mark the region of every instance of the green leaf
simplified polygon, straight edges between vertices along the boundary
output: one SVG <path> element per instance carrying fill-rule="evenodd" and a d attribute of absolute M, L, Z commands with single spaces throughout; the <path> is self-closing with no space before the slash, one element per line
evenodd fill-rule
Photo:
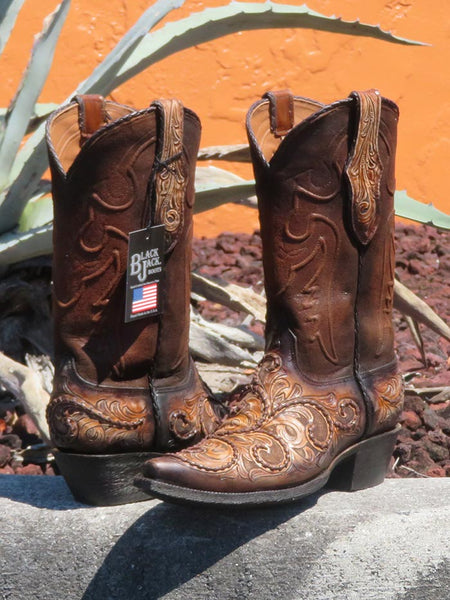
<path fill-rule="evenodd" d="M 33 111 L 32 118 L 45 118 L 49 116 L 53 111 L 57 109 L 59 105 L 55 103 L 36 103 Z M 5 117 L 8 112 L 8 108 L 2 107 L 0 109 L 0 117 Z"/>
<path fill-rule="evenodd" d="M 42 31 L 36 38 L 30 59 L 18 90 L 6 114 L 4 135 L 0 147 L 0 189 L 8 185 L 11 169 L 17 152 L 27 129 L 28 123 L 33 113 L 35 105 L 46 79 L 52 63 L 55 48 L 70 5 L 70 0 L 63 0 L 54 12 L 45 19 Z M 14 226 L 21 211 L 15 211 L 17 216 L 15 220 L 9 222 L 10 227 Z M 2 222 L 5 217 L 2 213 Z M 12 214 L 10 218 L 14 218 Z"/>
<path fill-rule="evenodd" d="M 10 230 L 15 226 L 24 207 L 30 198 L 34 196 L 37 192 L 39 187 L 42 175 L 48 166 L 48 162 L 44 138 L 45 130 L 45 123 L 42 123 L 30 137 L 19 152 L 12 168 L 10 176 L 11 185 L 0 193 L 0 234 Z"/>
<path fill-rule="evenodd" d="M 53 221 L 53 209 L 52 198 L 49 193 L 50 189 L 48 189 L 47 192 L 43 191 L 29 200 L 22 213 L 19 220 L 18 229 L 19 232 L 24 232 L 31 229 L 35 229 Z M 50 184 L 48 183 L 48 188 L 50 188 Z"/>
<path fill-rule="evenodd" d="M 17 16 L 25 0 L 1 0 L 0 5 L 0 55 L 1 55 L 13 29 L 16 21 Z"/>
<path fill-rule="evenodd" d="M 176 22 L 167 24 L 155 32 L 142 35 L 142 24 L 152 28 L 152 18 L 157 24 L 162 16 L 180 4 L 180 0 L 160 0 L 139 19 L 126 43 L 120 42 L 90 77 L 79 85 L 76 92 L 108 94 L 119 85 L 152 64 L 178 51 L 234 32 L 264 28 L 311 28 L 352 35 L 366 36 L 395 43 L 420 45 L 422 43 L 397 37 L 376 27 L 356 22 L 347 22 L 335 17 L 328 17 L 311 10 L 305 5 L 299 7 L 268 2 L 258 3 L 232 2 L 227 6 L 206 9 Z M 10 181 L 14 181 L 9 189 L 0 194 L 0 204 L 7 198 L 0 210 L 0 233 L 11 229 L 15 224 L 26 202 L 35 193 L 41 176 L 47 165 L 47 161 L 43 139 L 45 130 L 42 124 L 27 141 L 19 153 L 12 167 Z M 236 193 L 247 192 L 237 189 Z M 159 12 L 150 12 L 157 8 Z M 229 201 L 225 199 L 218 203 Z"/>
<path fill-rule="evenodd" d="M 198 160 L 219 160 L 235 162 L 251 162 L 250 150 L 248 144 L 237 144 L 233 145 L 224 145 L 201 148 L 198 153 Z"/>
<path fill-rule="evenodd" d="M 426 204 L 413 199 L 408 196 L 406 190 L 404 190 L 395 192 L 395 214 L 401 217 L 440 228 L 450 230 L 450 216 L 435 208 L 432 203 Z"/>
<path fill-rule="evenodd" d="M 26 132 L 27 135 L 35 131 L 40 124 L 46 121 L 50 114 L 56 110 L 60 106 L 55 103 L 40 103 L 35 105 L 33 112 L 29 120 Z"/>
<path fill-rule="evenodd" d="M 26 135 L 33 133 L 41 123 L 45 121 L 53 111 L 57 109 L 59 105 L 55 103 L 39 103 L 35 105 L 32 116 L 31 116 L 27 126 Z M 8 109 L 3 107 L 4 108 L 0 108 L 0 140 L 2 136 L 2 132 L 4 128 L 5 119 Z"/>
<path fill-rule="evenodd" d="M 23 233 L 10 232 L 0 236 L 0 268 L 8 266 L 15 263 L 35 257 L 52 253 L 52 233 L 53 227 L 51 223 Z"/>
<path fill-rule="evenodd" d="M 0 192 L 0 233 L 4 233 L 14 227 L 26 203 L 36 192 L 40 179 L 48 164 L 44 138 L 45 134 L 45 123 L 40 123 L 33 134 L 26 142 L 16 157 L 10 173 L 10 187 Z M 182 5 L 185 0 L 159 0 L 143 14 L 137 22 L 86 81 L 78 86 L 77 90 L 70 94 L 69 99 L 76 93 L 88 93 L 96 90 L 99 80 L 110 80 L 123 62 L 125 58 L 151 27 L 155 26 L 160 20 L 172 10 Z"/>
<path fill-rule="evenodd" d="M 226 203 L 233 202 L 249 202 L 255 194 L 255 185 L 254 181 L 244 179 L 228 171 L 211 166 L 207 167 L 199 167 L 196 169 L 195 188 L 195 197 L 194 212 L 198 213 L 206 211 Z"/>
<path fill-rule="evenodd" d="M 381 30 L 378 26 L 363 24 L 358 21 L 348 22 L 333 16 L 329 17 L 312 10 L 305 5 L 299 6 L 284 5 L 271 2 L 257 3 L 233 2 L 228 5 L 216 8 L 209 8 L 178 21 L 167 24 L 157 31 L 147 34 L 122 66 L 116 78 L 107 85 L 107 92 L 149 66 L 175 53 L 195 45 L 201 44 L 225 35 L 247 30 L 281 28 L 305 28 L 344 34 L 364 36 L 401 44 L 426 45 L 421 42 L 405 39 Z"/>

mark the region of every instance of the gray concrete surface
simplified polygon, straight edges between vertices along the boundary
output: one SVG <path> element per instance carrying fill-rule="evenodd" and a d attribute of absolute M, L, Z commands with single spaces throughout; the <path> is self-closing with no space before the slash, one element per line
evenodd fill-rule
<path fill-rule="evenodd" d="M 450 600 L 450 479 L 390 480 L 375 488 L 355 493 L 334 492 L 315 495 L 296 506 L 231 512 L 180 507 L 153 501 L 119 507 L 90 508 L 74 502 L 62 478 L 2 475 L 0 479 L 0 600 L 149 600 L 159 598 L 170 600 Z"/>

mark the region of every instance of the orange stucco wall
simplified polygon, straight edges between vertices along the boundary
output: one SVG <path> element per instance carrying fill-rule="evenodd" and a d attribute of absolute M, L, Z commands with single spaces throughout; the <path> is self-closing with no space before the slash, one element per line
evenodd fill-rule
<path fill-rule="evenodd" d="M 428 42 L 430 47 L 402 46 L 376 40 L 307 30 L 279 30 L 244 32 L 207 43 L 168 58 L 120 87 L 113 94 L 114 100 L 141 107 L 157 96 L 177 96 L 198 113 L 203 123 L 202 146 L 245 142 L 244 118 L 249 105 L 268 89 L 289 87 L 296 93 L 326 102 L 345 97 L 351 90 L 375 87 L 399 104 L 401 112 L 397 161 L 397 189 L 407 189 L 412 197 L 425 202 L 432 202 L 443 211 L 450 212 L 450 199 L 447 190 L 448 163 L 450 156 L 450 79 L 448 75 L 450 60 L 450 8 L 447 0 L 308 0 L 308 7 L 328 15 L 336 14 L 346 19 L 378 24 L 400 36 Z M 53 66 L 40 100 L 44 102 L 60 102 L 87 76 L 150 4 L 150 0 L 72 0 L 70 12 L 59 42 Z M 57 0 L 26 0 L 14 32 L 0 61 L 1 80 L 0 103 L 4 106 L 11 99 L 27 61 L 33 34 L 40 29 L 43 18 L 56 7 Z M 229 205 L 196 217 L 196 234 L 212 235 L 222 230 L 250 230 L 257 225 L 255 210 Z M 186 0 L 183 7 L 172 12 L 166 20 L 174 20 L 204 8 L 228 4 L 229 0 Z M 302 0 L 283 0 L 287 4 L 302 5 Z M 240 174 L 250 175 L 251 171 L 240 165 Z"/>

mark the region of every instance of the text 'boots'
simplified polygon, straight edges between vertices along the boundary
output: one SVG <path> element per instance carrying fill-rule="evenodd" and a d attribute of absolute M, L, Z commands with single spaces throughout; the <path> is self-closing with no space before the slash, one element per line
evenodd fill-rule
<path fill-rule="evenodd" d="M 188 352 L 191 242 L 195 165 L 201 126 L 196 115 L 175 100 L 158 101 L 140 112 L 96 96 L 80 96 L 51 116 L 46 129 L 52 177 L 54 205 L 54 254 L 55 380 L 47 414 L 58 466 L 77 499 L 94 504 L 114 504 L 148 498 L 132 484 L 145 459 L 198 441 L 219 423 Z"/>
<path fill-rule="evenodd" d="M 371 89 L 327 106 L 286 92 L 270 93 L 250 108 L 247 125 L 258 196 L 267 305 L 266 352 L 250 384 L 218 429 L 201 442 L 177 453 L 148 461 L 137 484 L 145 491 L 163 499 L 227 505 L 272 504 L 296 500 L 327 485 L 341 489 L 358 489 L 376 485 L 384 479 L 397 434 L 396 425 L 403 399 L 402 377 L 398 372 L 393 344 L 392 307 L 394 279 L 394 164 L 398 110 L 395 104 Z"/>

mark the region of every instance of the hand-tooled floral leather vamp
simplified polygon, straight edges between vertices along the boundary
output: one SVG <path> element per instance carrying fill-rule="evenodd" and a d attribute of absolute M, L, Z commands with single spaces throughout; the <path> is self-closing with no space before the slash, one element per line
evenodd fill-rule
<path fill-rule="evenodd" d="M 258 489 L 270 489 L 274 487 L 287 487 L 309 479 L 328 465 L 337 451 L 352 444 L 363 432 L 364 420 L 358 395 L 351 382 L 347 386 L 342 385 L 338 395 L 326 388 L 312 391 L 309 386 L 293 376 L 283 365 L 282 359 L 277 353 L 267 353 L 262 361 L 249 388 L 235 405 L 231 407 L 229 415 L 215 432 L 197 445 L 160 459 L 154 459 L 151 464 L 152 475 L 156 470 L 158 477 L 175 483 L 182 484 L 185 470 L 190 482 L 195 475 L 196 484 L 207 490 L 216 491 L 232 487 L 234 491 L 254 491 L 256 481 Z M 173 467 L 177 463 L 184 463 L 184 468 L 180 470 Z"/>

